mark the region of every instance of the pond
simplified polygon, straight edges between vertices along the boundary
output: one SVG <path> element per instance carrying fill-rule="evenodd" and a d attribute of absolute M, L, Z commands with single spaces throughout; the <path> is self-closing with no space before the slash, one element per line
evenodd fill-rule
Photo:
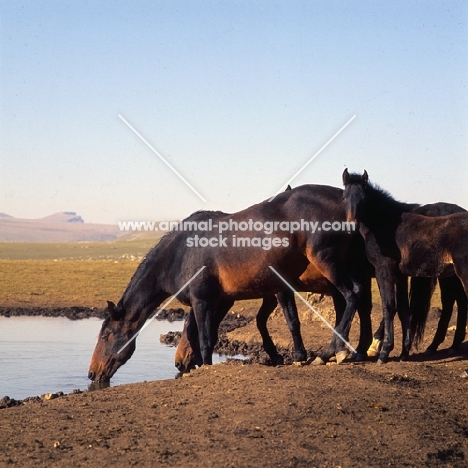
<path fill-rule="evenodd" d="M 90 382 L 87 378 L 88 368 L 102 321 L 94 318 L 74 321 L 66 318 L 31 317 L 0 317 L 0 398 L 6 395 L 11 398 L 20 399 L 32 396 L 61 391 L 68 393 L 75 389 L 86 390 Z M 175 349 L 159 342 L 160 335 L 172 331 L 182 331 L 183 321 L 172 322 L 153 320 L 144 330 L 137 339 L 137 348 L 131 359 L 117 371 L 111 381 L 111 386 L 126 383 L 176 378 L 177 370 L 174 365 Z M 219 362 L 221 358 L 216 354 L 212 362 Z"/>

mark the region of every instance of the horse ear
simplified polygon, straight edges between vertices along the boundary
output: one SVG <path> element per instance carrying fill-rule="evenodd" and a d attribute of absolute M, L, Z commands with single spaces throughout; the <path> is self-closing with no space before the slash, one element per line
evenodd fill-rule
<path fill-rule="evenodd" d="M 365 185 L 367 185 L 368 181 L 368 175 L 366 170 L 365 169 L 362 177 L 362 179 Z"/>
<path fill-rule="evenodd" d="M 293 189 L 291 187 L 289 184 L 286 189 L 285 190 L 285 191 L 289 191 Z"/>
<path fill-rule="evenodd" d="M 344 185 L 346 185 L 349 179 L 349 173 L 347 168 L 346 167 L 342 175 L 342 180 Z"/>
<path fill-rule="evenodd" d="M 108 312 L 109 314 L 111 319 L 117 321 L 121 318 L 120 317 L 118 313 L 116 305 L 112 302 L 111 301 L 107 301 L 108 307 Z"/>

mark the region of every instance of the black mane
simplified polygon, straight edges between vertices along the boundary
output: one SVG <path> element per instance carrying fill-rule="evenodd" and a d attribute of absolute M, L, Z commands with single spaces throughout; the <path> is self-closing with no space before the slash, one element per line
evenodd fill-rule
<path fill-rule="evenodd" d="M 409 212 L 421 205 L 416 203 L 412 204 L 398 201 L 386 190 L 375 184 L 368 181 L 364 183 L 362 174 L 352 173 L 348 177 L 347 184 L 363 184 L 368 202 L 372 208 L 383 207 L 393 213 Z"/>
<path fill-rule="evenodd" d="M 182 220 L 182 222 L 187 221 L 193 221 L 197 219 L 205 219 L 205 220 L 209 219 L 209 214 L 213 217 L 218 217 L 226 215 L 228 215 L 229 214 L 221 211 L 203 210 L 199 210 L 191 214 L 186 218 Z"/>

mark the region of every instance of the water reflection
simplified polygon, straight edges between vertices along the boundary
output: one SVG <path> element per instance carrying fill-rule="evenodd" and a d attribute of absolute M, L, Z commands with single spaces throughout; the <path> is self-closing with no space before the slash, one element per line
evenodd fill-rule
<path fill-rule="evenodd" d="M 6 395 L 18 399 L 60 391 L 69 393 L 76 389 L 86 389 L 90 383 L 87 377 L 89 364 L 102 322 L 96 318 L 72 321 L 66 318 L 32 317 L 0 317 L 0 398 Z M 177 371 L 174 365 L 175 348 L 160 343 L 159 335 L 171 331 L 180 331 L 184 325 L 182 321 L 170 322 L 153 320 L 138 338 L 136 351 L 132 357 L 113 377 L 110 385 L 165 379 L 172 379 Z"/>

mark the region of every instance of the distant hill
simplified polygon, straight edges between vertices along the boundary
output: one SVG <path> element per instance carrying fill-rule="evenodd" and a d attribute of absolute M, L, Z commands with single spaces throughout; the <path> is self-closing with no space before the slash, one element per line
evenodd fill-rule
<path fill-rule="evenodd" d="M 40 219 L 40 221 L 55 222 L 61 222 L 76 223 L 76 222 L 80 223 L 84 223 L 84 221 L 82 217 L 76 214 L 78 213 L 75 212 L 60 212 Z"/>
<path fill-rule="evenodd" d="M 85 223 L 82 217 L 74 212 L 60 212 L 43 218 L 37 219 L 23 219 L 15 218 L 4 213 L 0 213 L 0 241 L 15 242 L 68 242 L 91 241 L 108 241 L 113 240 L 125 234 L 120 231 L 118 225 L 112 225 Z"/>

